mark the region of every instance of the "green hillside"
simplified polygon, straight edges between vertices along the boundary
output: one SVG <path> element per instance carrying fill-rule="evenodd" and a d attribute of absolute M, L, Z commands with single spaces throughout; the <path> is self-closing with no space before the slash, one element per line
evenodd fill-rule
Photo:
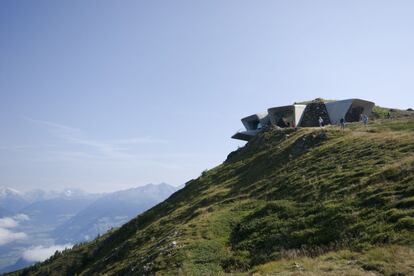
<path fill-rule="evenodd" d="M 413 275 L 414 269 L 414 112 L 392 111 L 392 119 L 383 119 L 387 112 L 377 108 L 372 120 L 367 128 L 358 123 L 351 124 L 343 131 L 336 127 L 279 130 L 271 129 L 258 136 L 244 147 L 230 154 L 224 163 L 210 170 L 203 172 L 199 178 L 189 181 L 186 186 L 168 199 L 119 228 L 92 242 L 75 246 L 72 250 L 56 254 L 46 262 L 18 272 L 14 275 L 224 275 L 228 273 L 234 275 L 358 275 Z"/>

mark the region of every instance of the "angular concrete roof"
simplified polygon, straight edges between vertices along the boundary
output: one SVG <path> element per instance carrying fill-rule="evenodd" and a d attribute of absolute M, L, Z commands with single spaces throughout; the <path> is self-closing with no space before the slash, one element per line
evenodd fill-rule
<path fill-rule="evenodd" d="M 333 102 L 319 103 L 325 107 L 323 107 L 324 113 L 312 112 L 312 108 L 308 112 L 307 107 L 309 108 L 312 104 L 296 104 L 269 108 L 266 112 L 258 113 L 245 117 L 241 120 L 247 131 L 240 131 L 233 135 L 232 138 L 248 141 L 263 129 L 261 129 L 259 123 L 263 126 L 269 125 L 270 120 L 272 124 L 278 124 L 274 121 L 280 119 L 286 122 L 286 127 L 294 126 L 295 127 L 301 127 L 302 120 L 306 114 L 308 123 L 302 122 L 306 125 L 311 127 L 319 124 L 313 122 L 309 124 L 309 116 L 324 116 L 324 121 L 328 124 L 338 124 L 341 118 L 343 118 L 351 122 L 359 121 L 360 114 L 370 115 L 375 104 L 372 102 L 360 99 L 348 99 Z M 280 116 L 282 118 L 274 118 Z"/>
<path fill-rule="evenodd" d="M 363 108 L 363 112 L 365 115 L 369 115 L 372 111 L 372 109 L 375 105 L 375 103 L 368 101 L 360 99 L 345 99 L 347 100 L 342 100 L 338 101 L 325 103 L 331 122 L 331 124 L 337 124 L 339 123 L 341 118 L 346 118 L 346 115 L 348 111 L 350 111 L 351 106 L 359 106 Z"/>

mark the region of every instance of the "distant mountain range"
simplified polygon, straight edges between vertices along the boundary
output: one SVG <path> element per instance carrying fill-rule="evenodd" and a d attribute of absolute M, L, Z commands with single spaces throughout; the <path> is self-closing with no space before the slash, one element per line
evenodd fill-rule
<path fill-rule="evenodd" d="M 161 182 L 161 184 L 152 184 L 105 194 L 88 193 L 77 189 L 66 189 L 62 191 L 54 191 L 34 190 L 27 192 L 21 192 L 10 188 L 0 187 L 0 218 L 14 219 L 18 214 L 25 214 L 28 218 L 15 223 L 18 225 L 7 231 L 19 232 L 27 235 L 26 239 L 11 242 L 0 246 L 0 273 L 26 266 L 34 262 L 21 258 L 24 250 L 39 246 L 51 246 L 57 244 L 73 244 L 92 239 L 114 227 L 119 226 L 146 210 L 166 199 L 179 188 Z"/>
<path fill-rule="evenodd" d="M 76 199 L 77 200 L 81 199 L 88 200 L 93 200 L 103 195 L 104 194 L 95 194 L 87 193 L 81 190 L 77 189 L 67 189 L 60 191 L 47 191 L 39 189 L 31 190 L 27 192 L 21 192 L 17 190 L 7 187 L 0 187 L 0 212 L 4 212 L 10 215 L 13 213 L 22 212 L 24 208 L 30 208 L 29 206 L 38 202 L 43 202 L 49 200 L 72 200 Z"/>
<path fill-rule="evenodd" d="M 18 211 L 29 203 L 26 199 L 23 193 L 20 192 L 11 188 L 5 187 L 0 187 L 0 209 L 3 212 L 10 214 Z"/>
<path fill-rule="evenodd" d="M 84 240 L 89 240 L 96 237 L 99 234 L 104 233 L 113 227 L 121 225 L 142 212 L 152 207 L 163 200 L 176 191 L 176 187 L 171 186 L 167 184 L 163 183 L 158 185 L 151 184 L 144 186 L 115 192 L 101 197 L 91 204 L 79 212 L 72 218 L 68 220 L 55 229 L 54 235 L 59 243 L 72 243 Z"/>

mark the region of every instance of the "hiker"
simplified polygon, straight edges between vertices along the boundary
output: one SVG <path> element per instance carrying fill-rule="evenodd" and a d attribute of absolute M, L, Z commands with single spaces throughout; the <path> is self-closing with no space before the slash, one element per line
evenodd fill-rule
<path fill-rule="evenodd" d="M 319 123 L 319 125 L 322 129 L 323 125 L 324 119 L 323 121 L 322 117 L 319 117 L 318 121 Z"/>
<path fill-rule="evenodd" d="M 340 120 L 340 125 L 342 130 L 345 129 L 345 120 L 346 119 L 342 118 Z"/>
<path fill-rule="evenodd" d="M 361 114 L 363 124 L 365 125 L 363 126 L 367 126 L 368 122 L 369 119 L 367 115 L 363 114 Z"/>

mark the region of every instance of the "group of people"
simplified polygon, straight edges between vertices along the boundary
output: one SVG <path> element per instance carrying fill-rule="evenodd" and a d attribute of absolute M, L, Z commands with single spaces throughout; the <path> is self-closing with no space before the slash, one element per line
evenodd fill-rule
<path fill-rule="evenodd" d="M 320 116 L 318 120 L 319 124 L 319 125 L 321 128 L 324 127 L 324 121 L 322 117 Z M 342 118 L 341 117 L 340 122 L 341 129 L 344 129 L 345 127 L 345 120 L 346 119 Z"/>
<path fill-rule="evenodd" d="M 283 126 L 279 125 L 281 124 L 279 121 L 279 123 L 275 125 L 270 121 L 266 124 L 262 124 L 261 122 L 258 123 L 257 128 L 258 130 L 274 126 L 283 127 L 295 127 L 295 125 L 293 123 L 291 126 L 290 122 L 285 122 L 282 117 L 280 120 L 283 120 Z M 360 121 L 366 126 L 368 125 L 369 117 L 365 114 L 361 114 L 360 117 Z M 345 129 L 346 123 L 346 121 L 344 117 L 342 117 L 339 122 L 341 129 Z M 319 115 L 318 121 L 319 125 L 321 128 L 325 126 L 324 121 L 322 117 L 320 116 Z"/>
<path fill-rule="evenodd" d="M 360 117 L 360 121 L 365 125 L 363 126 L 367 126 L 369 119 L 369 117 L 365 114 L 361 114 Z M 342 117 L 339 122 L 341 129 L 345 129 L 345 125 L 346 123 L 345 118 Z M 320 116 L 318 120 L 319 124 L 319 125 L 321 128 L 324 127 L 324 121 L 322 117 Z"/>

